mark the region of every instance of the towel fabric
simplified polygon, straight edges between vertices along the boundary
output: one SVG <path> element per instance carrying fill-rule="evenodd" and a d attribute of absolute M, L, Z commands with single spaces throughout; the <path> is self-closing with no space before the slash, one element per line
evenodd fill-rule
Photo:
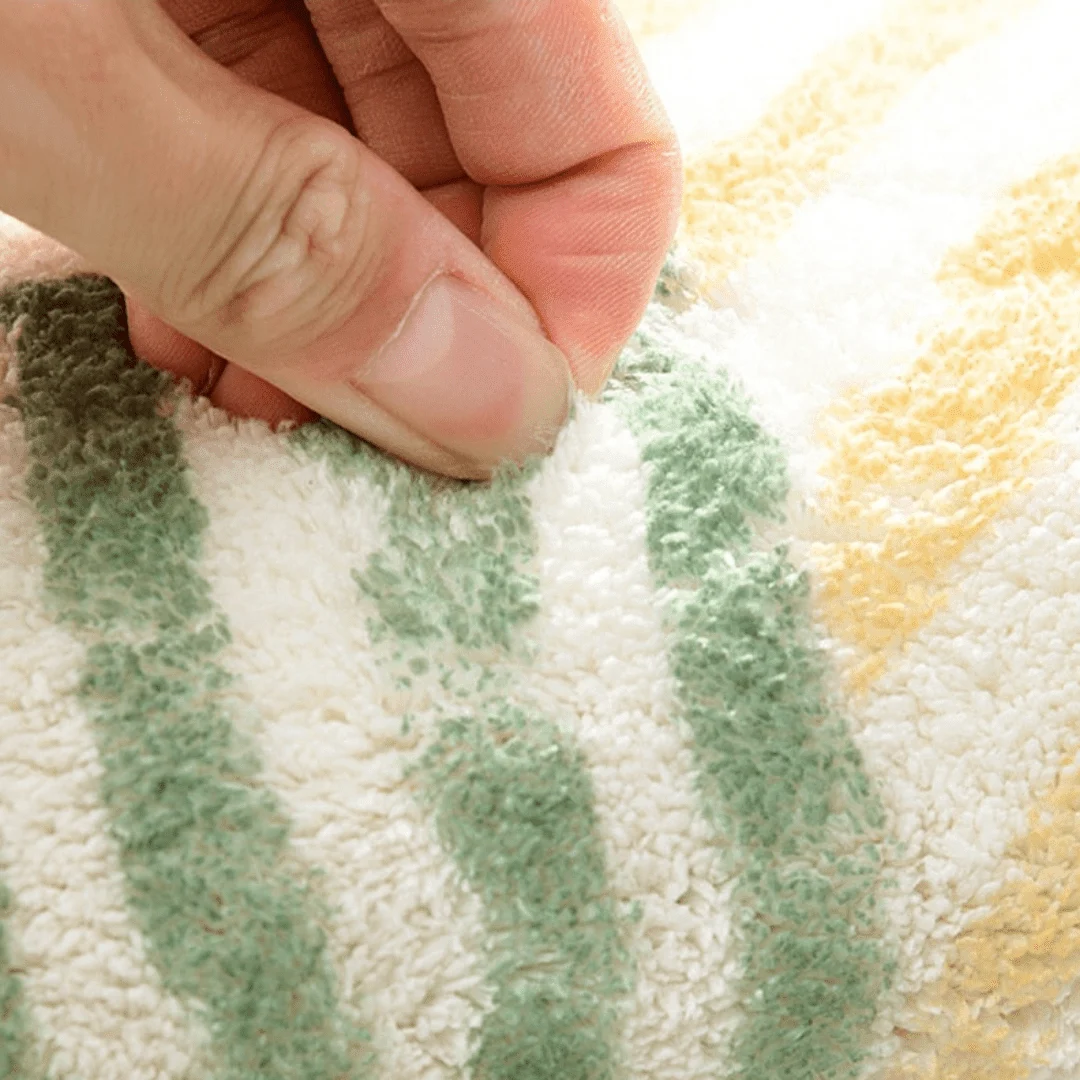
<path fill-rule="evenodd" d="M 325 423 L 276 434 L 193 400 L 131 354 L 120 291 L 40 235 L 0 218 L 0 1078 L 44 1080 L 1072 1080 L 1080 1074 L 1080 74 L 1076 0 L 624 0 L 624 11 L 684 143 L 686 186 L 681 229 L 649 310 L 600 401 L 580 401 L 551 459 L 483 486 L 431 480 Z"/>

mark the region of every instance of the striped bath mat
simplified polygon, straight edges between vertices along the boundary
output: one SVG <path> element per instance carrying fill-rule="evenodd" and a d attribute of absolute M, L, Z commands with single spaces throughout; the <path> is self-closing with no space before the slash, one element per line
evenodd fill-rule
<path fill-rule="evenodd" d="M 485 486 L 432 481 L 324 423 L 277 434 L 188 399 L 130 353 L 119 290 L 7 218 L 0 234 L 0 1078 L 42 1080 L 1070 1080 L 1080 1075 L 1080 81 L 1077 0 L 624 0 L 625 13 L 682 140 L 687 170 L 682 226 L 649 310 L 601 400 L 580 402 L 551 459 Z"/>

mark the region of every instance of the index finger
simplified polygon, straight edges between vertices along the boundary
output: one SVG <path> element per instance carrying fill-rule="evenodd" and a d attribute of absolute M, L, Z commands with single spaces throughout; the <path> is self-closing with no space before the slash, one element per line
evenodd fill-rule
<path fill-rule="evenodd" d="M 624 20 L 609 0 L 385 0 L 375 0 L 381 12 L 423 64 L 433 80 L 458 158 L 473 180 L 484 185 L 509 186 L 541 181 L 634 143 L 671 140 L 671 127 Z"/>
<path fill-rule="evenodd" d="M 623 18 L 608 0 L 374 0 L 382 14 L 430 74 L 456 155 L 469 177 L 484 187 L 482 247 L 532 303 L 551 338 L 568 357 L 578 382 L 587 392 L 599 389 L 618 351 L 639 323 L 677 224 L 681 195 L 681 160 L 676 137 Z M 351 5 L 337 0 L 308 0 L 316 27 L 330 31 L 323 40 L 346 39 Z"/>

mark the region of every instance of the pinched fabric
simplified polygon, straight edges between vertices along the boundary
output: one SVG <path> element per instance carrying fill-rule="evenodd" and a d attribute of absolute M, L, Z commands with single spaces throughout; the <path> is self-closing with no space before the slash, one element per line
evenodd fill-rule
<path fill-rule="evenodd" d="M 408 468 L 326 422 L 276 433 L 195 400 L 132 353 L 120 289 L 43 236 L 0 217 L 0 1077 L 24 1080 L 1073 1080 L 1080 1072 L 1080 210 L 1080 74 L 1076 0 L 623 0 L 622 9 L 683 142 L 687 177 L 680 230 L 647 312 L 599 400 L 580 399 L 552 457 L 478 485 L 438 480 Z"/>

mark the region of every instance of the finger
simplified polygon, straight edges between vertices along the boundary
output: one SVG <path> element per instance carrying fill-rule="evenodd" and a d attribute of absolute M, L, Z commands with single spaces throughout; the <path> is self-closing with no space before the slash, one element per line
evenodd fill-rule
<path fill-rule="evenodd" d="M 269 91 L 351 130 L 352 121 L 340 87 L 319 43 L 302 0 L 159 0 L 161 7 L 205 54 L 249 83 Z M 129 332 L 135 353 L 153 365 L 188 380 L 196 394 L 210 394 L 212 376 L 226 367 L 226 363 L 198 343 L 191 341 L 145 310 L 132 297 L 127 297 Z M 251 373 L 239 378 L 231 371 L 223 389 L 216 392 L 215 403 L 227 402 L 232 415 L 265 420 L 273 425 L 314 414 Z"/>
<path fill-rule="evenodd" d="M 403 178 L 343 129 L 249 85 L 208 59 L 154 4 L 41 0 L 0 9 L 0 44 L 0 53 L 0 207 L 84 255 L 162 319 L 190 338 L 271 383 L 298 401 L 415 463 L 458 476 L 486 476 L 503 459 L 519 460 L 549 448 L 568 410 L 569 376 L 565 360 L 543 336 L 537 316 L 514 286 Z"/>
<path fill-rule="evenodd" d="M 484 189 L 468 178 L 424 190 L 424 198 L 476 245 L 480 247 L 483 219 Z"/>
<path fill-rule="evenodd" d="M 314 30 L 302 0 L 159 0 L 160 6 L 206 55 L 253 85 L 277 94 L 308 110 L 353 130 L 352 120 L 341 89 Z"/>
<path fill-rule="evenodd" d="M 127 309 L 129 337 L 135 354 L 155 366 L 189 382 L 196 394 L 208 396 L 213 403 L 236 417 L 262 420 L 275 427 L 287 421 L 300 424 L 317 419 L 316 414 L 257 376 L 222 359 L 150 314 L 138 301 L 128 298 Z"/>
<path fill-rule="evenodd" d="M 205 53 L 246 80 L 347 127 L 455 221 L 479 219 L 483 190 L 471 183 L 468 206 L 459 193 L 448 207 L 440 193 L 456 183 L 469 183 L 451 145 L 434 86 L 421 64 L 383 17 L 372 0 L 354 0 L 340 13 L 346 16 L 319 27 L 322 38 L 316 35 L 302 0 L 161 0 L 161 6 Z M 339 63 L 332 68 L 324 50 L 330 41 Z"/>
<path fill-rule="evenodd" d="M 602 0 L 506 0 L 495 5 L 485 0 L 376 0 L 379 10 L 430 74 L 457 155 L 468 175 L 482 185 L 509 186 L 543 181 L 626 146 L 644 141 L 666 145 L 671 141 L 671 126 L 648 77 L 644 63 L 616 7 Z M 349 10 L 351 0 L 308 0 L 317 26 L 323 5 Z"/>
<path fill-rule="evenodd" d="M 227 364 L 208 395 L 212 403 L 235 417 L 261 420 L 276 428 L 287 422 L 295 424 L 305 424 L 317 419 L 317 414 L 269 383 L 250 372 L 234 364 Z"/>
<path fill-rule="evenodd" d="M 128 296 L 126 304 L 129 339 L 135 354 L 155 367 L 168 372 L 180 379 L 188 379 L 195 394 L 205 394 L 210 387 L 212 373 L 217 359 L 212 352 L 160 320 L 135 298 Z"/>
<path fill-rule="evenodd" d="M 382 14 L 374 0 L 309 0 L 310 14 L 320 42 L 342 90 L 358 136 L 420 191 L 449 184 L 467 176 L 450 139 L 436 87 L 422 63 Z"/>
<path fill-rule="evenodd" d="M 553 341 L 568 355 L 580 386 L 596 390 L 643 313 L 677 225 L 681 194 L 681 162 L 676 138 L 631 37 L 613 4 L 596 0 L 455 0 L 374 0 L 380 11 L 430 76 L 456 157 L 470 178 L 485 187 L 483 250 L 511 277 L 535 307 Z M 344 55 L 352 39 L 375 34 L 366 21 L 367 4 L 355 16 L 353 0 L 307 0 L 330 62 L 349 88 L 350 68 L 365 62 Z M 415 75 L 413 92 L 419 96 L 421 80 Z"/>
<path fill-rule="evenodd" d="M 133 297 L 126 297 L 129 337 L 136 355 L 158 368 L 188 381 L 196 394 L 207 394 L 211 388 L 212 373 L 224 362 L 208 349 L 186 337 L 152 314 Z M 475 185 L 469 180 L 424 192 L 425 198 L 474 243 L 479 244 L 481 224 Z M 292 401 L 288 409 L 268 392 L 266 382 L 251 375 L 252 382 L 241 381 L 240 386 L 260 384 L 257 404 L 248 405 L 234 393 L 229 395 L 230 406 L 236 409 L 234 415 L 265 419 L 272 423 L 284 419 L 296 419 L 313 414 L 298 403 Z M 268 412 L 261 404 L 273 400 L 273 408 Z"/>
<path fill-rule="evenodd" d="M 681 194 L 682 163 L 677 149 L 662 149 L 652 144 L 633 144 L 552 180 L 527 187 L 487 189 L 481 249 L 515 282 L 539 314 L 550 338 L 567 356 L 577 383 L 586 393 L 596 393 L 606 382 L 622 348 L 636 330 L 653 295 L 655 284 L 677 229 Z"/>

